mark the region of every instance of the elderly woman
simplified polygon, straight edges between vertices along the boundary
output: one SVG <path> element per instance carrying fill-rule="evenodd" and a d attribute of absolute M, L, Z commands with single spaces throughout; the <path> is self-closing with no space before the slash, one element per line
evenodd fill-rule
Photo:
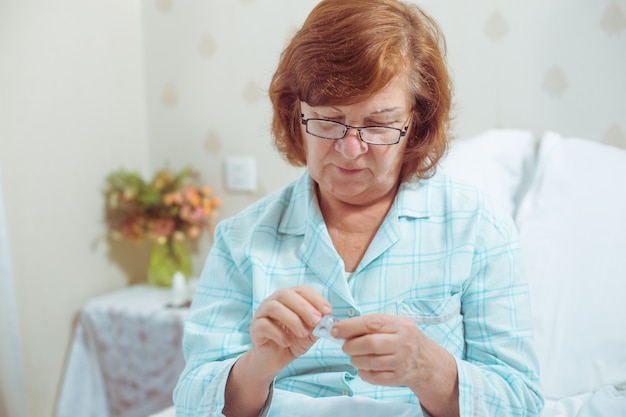
<path fill-rule="evenodd" d="M 538 416 L 543 404 L 538 384 L 538 367 L 533 348 L 528 292 L 515 227 L 505 213 L 478 191 L 435 171 L 447 147 L 451 91 L 443 53 L 443 39 L 437 25 L 420 8 L 393 0 L 324 0 L 316 7 L 284 51 L 270 87 L 276 146 L 290 163 L 308 168 L 301 178 L 219 224 L 185 327 L 184 346 L 187 363 L 174 395 L 178 416 L 322 415 L 347 409 L 355 415 L 510 416 Z M 329 331 L 333 339 L 318 339 L 312 331 L 327 314 L 338 320 Z"/>

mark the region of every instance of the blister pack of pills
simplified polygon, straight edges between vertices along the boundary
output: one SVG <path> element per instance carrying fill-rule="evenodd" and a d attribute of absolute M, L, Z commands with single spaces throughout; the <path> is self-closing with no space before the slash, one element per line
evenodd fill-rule
<path fill-rule="evenodd" d="M 329 315 L 323 317 L 318 325 L 313 329 L 312 334 L 317 337 L 327 339 L 333 341 L 337 343 L 343 343 L 343 340 L 332 337 L 331 332 L 332 327 L 341 320 Z"/>

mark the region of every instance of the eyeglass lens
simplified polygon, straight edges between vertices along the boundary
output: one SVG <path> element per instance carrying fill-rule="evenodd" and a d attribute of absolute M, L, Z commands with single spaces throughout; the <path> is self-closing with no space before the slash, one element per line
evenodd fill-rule
<path fill-rule="evenodd" d="M 350 127 L 340 123 L 328 120 L 308 119 L 306 123 L 307 132 L 316 136 L 328 139 L 342 139 L 347 133 Z M 355 128 L 359 131 L 360 137 L 364 142 L 375 144 L 388 144 L 397 143 L 401 135 L 401 130 L 390 127 L 365 127 L 363 128 Z"/>

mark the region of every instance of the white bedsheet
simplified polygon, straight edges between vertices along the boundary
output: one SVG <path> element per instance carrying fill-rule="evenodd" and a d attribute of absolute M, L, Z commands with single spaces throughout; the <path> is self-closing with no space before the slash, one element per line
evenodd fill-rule
<path fill-rule="evenodd" d="M 544 409 L 542 413 L 542 417 L 576 417 L 579 409 L 592 397 L 593 393 L 587 393 L 570 397 L 559 400 L 554 400 L 546 399 Z"/>
<path fill-rule="evenodd" d="M 557 400 L 546 400 L 545 407 L 541 417 L 626 417 L 626 396 L 617 391 L 615 387 L 611 386 L 607 386 L 593 393 L 586 393 Z"/>
<path fill-rule="evenodd" d="M 300 394 L 290 394 L 288 398 L 280 395 L 280 391 L 276 391 L 274 397 L 270 417 L 304 417 L 333 416 L 353 416 L 384 417 L 392 416 L 397 417 L 422 417 L 421 407 L 405 404 L 395 404 L 376 401 L 363 397 L 334 397 L 319 399 L 314 399 Z M 593 393 L 586 393 L 557 400 L 546 400 L 545 407 L 542 413 L 542 417 L 626 417 L 626 397 L 612 386 L 607 386 Z M 175 417 L 174 406 L 149 417 Z"/>
<path fill-rule="evenodd" d="M 402 403 L 395 403 L 375 400 L 367 397 L 356 396 L 352 397 L 342 396 L 319 398 L 314 398 L 301 394 L 289 393 L 285 395 L 279 390 L 275 390 L 272 404 L 268 417 L 295 417 L 346 416 L 390 417 L 423 417 L 421 406 Z"/>
<path fill-rule="evenodd" d="M 268 417 L 318 417 L 323 416 L 360 417 L 364 416 L 373 417 L 424 417 L 421 408 L 417 405 L 379 401 L 365 397 L 349 397 L 339 396 L 333 397 L 315 398 L 300 394 L 294 393 L 285 394 L 279 390 L 275 390 L 271 408 Z M 175 417 L 174 406 L 149 417 Z"/>

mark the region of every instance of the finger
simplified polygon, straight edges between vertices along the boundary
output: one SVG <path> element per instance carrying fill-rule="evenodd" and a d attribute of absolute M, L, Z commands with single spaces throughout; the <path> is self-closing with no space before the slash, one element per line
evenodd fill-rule
<path fill-rule="evenodd" d="M 327 300 L 313 289 L 305 286 L 281 289 L 275 292 L 274 296 L 282 303 L 297 314 L 305 324 L 311 328 L 318 324 L 324 314 L 329 314 L 332 310 Z"/>
<path fill-rule="evenodd" d="M 396 333 L 400 328 L 398 321 L 402 317 L 380 314 L 372 314 L 359 317 L 343 320 L 333 326 L 332 333 L 333 337 L 347 340 L 368 334 L 387 333 Z"/>
<path fill-rule="evenodd" d="M 290 301 L 284 297 L 277 299 L 270 299 L 263 302 L 259 307 L 255 315 L 256 319 L 268 319 L 279 324 L 287 330 L 299 337 L 305 337 L 310 331 L 309 326 L 305 323 L 300 315 L 296 310 L 303 310 L 294 301 Z"/>
<path fill-rule="evenodd" d="M 397 373 L 393 371 L 371 371 L 363 370 L 359 369 L 359 377 L 364 381 L 374 385 L 391 386 L 399 386 L 403 385 L 400 381 L 399 377 Z"/>
<path fill-rule="evenodd" d="M 378 333 L 359 336 L 346 340 L 343 345 L 343 352 L 350 356 L 369 355 L 374 355 L 378 356 L 383 355 L 389 355 L 395 353 L 398 349 L 397 339 L 394 335 L 385 333 Z"/>
<path fill-rule="evenodd" d="M 293 337 L 292 333 L 281 324 L 268 318 L 261 318 L 253 321 L 250 328 L 251 336 L 257 343 L 264 344 L 268 341 L 272 341 L 279 346 L 283 347 L 287 347 L 291 345 Z"/>
<path fill-rule="evenodd" d="M 282 303 L 295 313 L 301 320 L 304 327 L 305 327 L 310 331 L 322 318 L 322 313 L 314 303 L 319 302 L 320 297 L 323 301 L 325 299 L 312 289 L 307 287 L 297 287 L 293 288 L 287 289 L 283 291 L 279 290 L 276 293 Z"/>
<path fill-rule="evenodd" d="M 351 356 L 351 364 L 360 371 L 374 371 L 378 372 L 387 371 L 393 371 L 397 369 L 399 365 L 399 362 L 396 356 L 392 354 L 388 354 L 384 355 L 361 355 Z"/>
<path fill-rule="evenodd" d="M 300 286 L 293 289 L 304 298 L 322 315 L 327 315 L 332 313 L 332 308 L 330 304 L 327 299 L 323 297 L 320 293 L 309 287 L 305 286 Z"/>

